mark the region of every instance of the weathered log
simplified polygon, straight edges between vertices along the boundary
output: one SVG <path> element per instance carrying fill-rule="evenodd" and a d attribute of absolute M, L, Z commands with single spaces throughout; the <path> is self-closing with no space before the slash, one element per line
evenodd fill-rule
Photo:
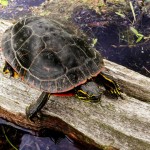
<path fill-rule="evenodd" d="M 150 79 L 140 74 L 128 69 L 127 68 L 109 61 L 105 60 L 105 64 L 108 72 L 118 83 L 123 91 L 123 98 L 113 99 L 107 96 L 103 95 L 100 102 L 96 103 L 90 103 L 79 100 L 73 97 L 61 97 L 51 96 L 45 107 L 42 110 L 44 116 L 41 120 L 34 123 L 26 119 L 25 112 L 26 107 L 30 104 L 37 99 L 42 92 L 30 87 L 24 83 L 19 79 L 14 79 L 7 76 L 3 74 L 2 69 L 4 65 L 4 60 L 0 52 L 0 117 L 1 117 L 23 127 L 38 130 L 45 127 L 54 129 L 62 131 L 66 134 L 72 137 L 85 142 L 95 145 L 100 148 L 107 146 L 111 146 L 123 150 L 146 150 L 150 149 L 150 83 Z M 0 38 L 2 33 L 0 29 Z"/>

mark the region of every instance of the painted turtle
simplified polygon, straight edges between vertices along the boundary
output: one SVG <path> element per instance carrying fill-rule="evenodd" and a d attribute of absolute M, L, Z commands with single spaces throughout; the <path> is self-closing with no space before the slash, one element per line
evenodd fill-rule
<path fill-rule="evenodd" d="M 86 90 L 84 90 L 90 86 L 85 86 L 88 81 L 97 83 L 96 85 L 101 82 L 107 90 L 118 97 L 120 94 L 120 90 L 117 84 L 102 73 L 103 64 L 103 60 L 101 54 L 96 50 L 89 45 L 87 41 L 76 34 L 61 23 L 52 19 L 48 19 L 41 17 L 29 17 L 21 20 L 6 30 L 3 36 L 2 43 L 2 51 L 6 61 L 3 72 L 10 71 L 10 76 L 14 77 L 15 73 L 19 74 L 25 82 L 34 87 L 40 89 L 42 93 L 35 104 L 31 104 L 28 108 L 26 112 L 28 119 L 34 117 L 37 112 L 40 111 L 45 104 L 47 100 L 52 93 L 63 93 L 75 89 L 76 96 L 80 99 L 91 99 L 95 98 L 98 99 L 101 95 L 94 95 L 93 88 L 97 89 L 99 86 L 93 86 L 92 89 Z"/>

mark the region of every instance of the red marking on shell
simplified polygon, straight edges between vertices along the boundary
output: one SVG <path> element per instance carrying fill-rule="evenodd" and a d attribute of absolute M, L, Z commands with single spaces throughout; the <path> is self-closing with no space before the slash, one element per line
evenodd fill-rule
<path fill-rule="evenodd" d="M 98 72 L 93 75 L 92 76 L 92 77 L 96 77 L 99 73 L 106 70 L 105 66 L 104 68 L 103 66 Z"/>
<path fill-rule="evenodd" d="M 57 91 L 54 93 L 63 93 L 71 90 L 80 85 L 85 84 L 83 83 L 87 82 L 87 79 L 91 79 L 92 77 L 96 77 L 99 73 L 105 70 L 105 68 L 103 66 L 100 70 L 85 80 L 84 79 L 81 83 L 80 81 L 79 83 L 68 88 L 61 91 Z M 48 92 L 50 92 L 49 90 Z"/>
<path fill-rule="evenodd" d="M 55 93 L 52 95 L 63 97 L 70 96 L 68 97 L 73 96 L 76 94 L 72 92 L 65 92 L 63 93 Z"/>

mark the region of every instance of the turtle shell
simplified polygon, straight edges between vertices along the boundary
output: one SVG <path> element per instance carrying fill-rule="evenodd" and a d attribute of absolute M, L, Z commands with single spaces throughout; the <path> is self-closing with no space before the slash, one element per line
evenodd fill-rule
<path fill-rule="evenodd" d="M 25 82 L 41 90 L 52 93 L 57 93 L 64 92 L 70 90 L 79 85 L 85 83 L 89 79 L 98 74 L 103 66 L 103 62 L 101 54 L 96 50 L 88 45 L 87 41 L 76 35 L 72 32 L 64 25 L 59 22 L 52 19 L 46 19 L 42 17 L 29 17 L 21 20 L 5 31 L 2 41 L 2 49 L 4 56 L 6 60 L 18 74 L 20 74 Z"/>

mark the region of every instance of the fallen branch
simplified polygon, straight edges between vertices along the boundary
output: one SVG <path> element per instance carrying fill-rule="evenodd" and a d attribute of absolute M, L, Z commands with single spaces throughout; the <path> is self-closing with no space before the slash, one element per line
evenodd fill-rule
<path fill-rule="evenodd" d="M 125 67 L 119 65 L 105 60 L 107 71 L 118 83 L 123 91 L 123 99 L 113 99 L 103 95 L 100 102 L 96 103 L 89 103 L 81 101 L 73 97 L 58 97 L 52 96 L 46 105 L 42 110 L 44 115 L 43 119 L 35 123 L 31 122 L 26 119 L 25 112 L 26 107 L 30 104 L 37 99 L 37 98 L 42 92 L 32 88 L 20 81 L 20 79 L 16 80 L 17 79 L 10 78 L 2 73 L 2 69 L 4 65 L 4 60 L 0 52 L 0 117 L 8 120 L 18 125 L 28 128 L 36 130 L 47 127 L 48 128 L 52 128 L 56 130 L 62 131 L 69 136 L 87 143 L 95 145 L 100 148 L 104 148 L 106 146 L 110 146 L 124 150 L 139 149 L 137 150 L 150 149 L 150 83 L 150 79 L 140 74 L 130 70 Z"/>

